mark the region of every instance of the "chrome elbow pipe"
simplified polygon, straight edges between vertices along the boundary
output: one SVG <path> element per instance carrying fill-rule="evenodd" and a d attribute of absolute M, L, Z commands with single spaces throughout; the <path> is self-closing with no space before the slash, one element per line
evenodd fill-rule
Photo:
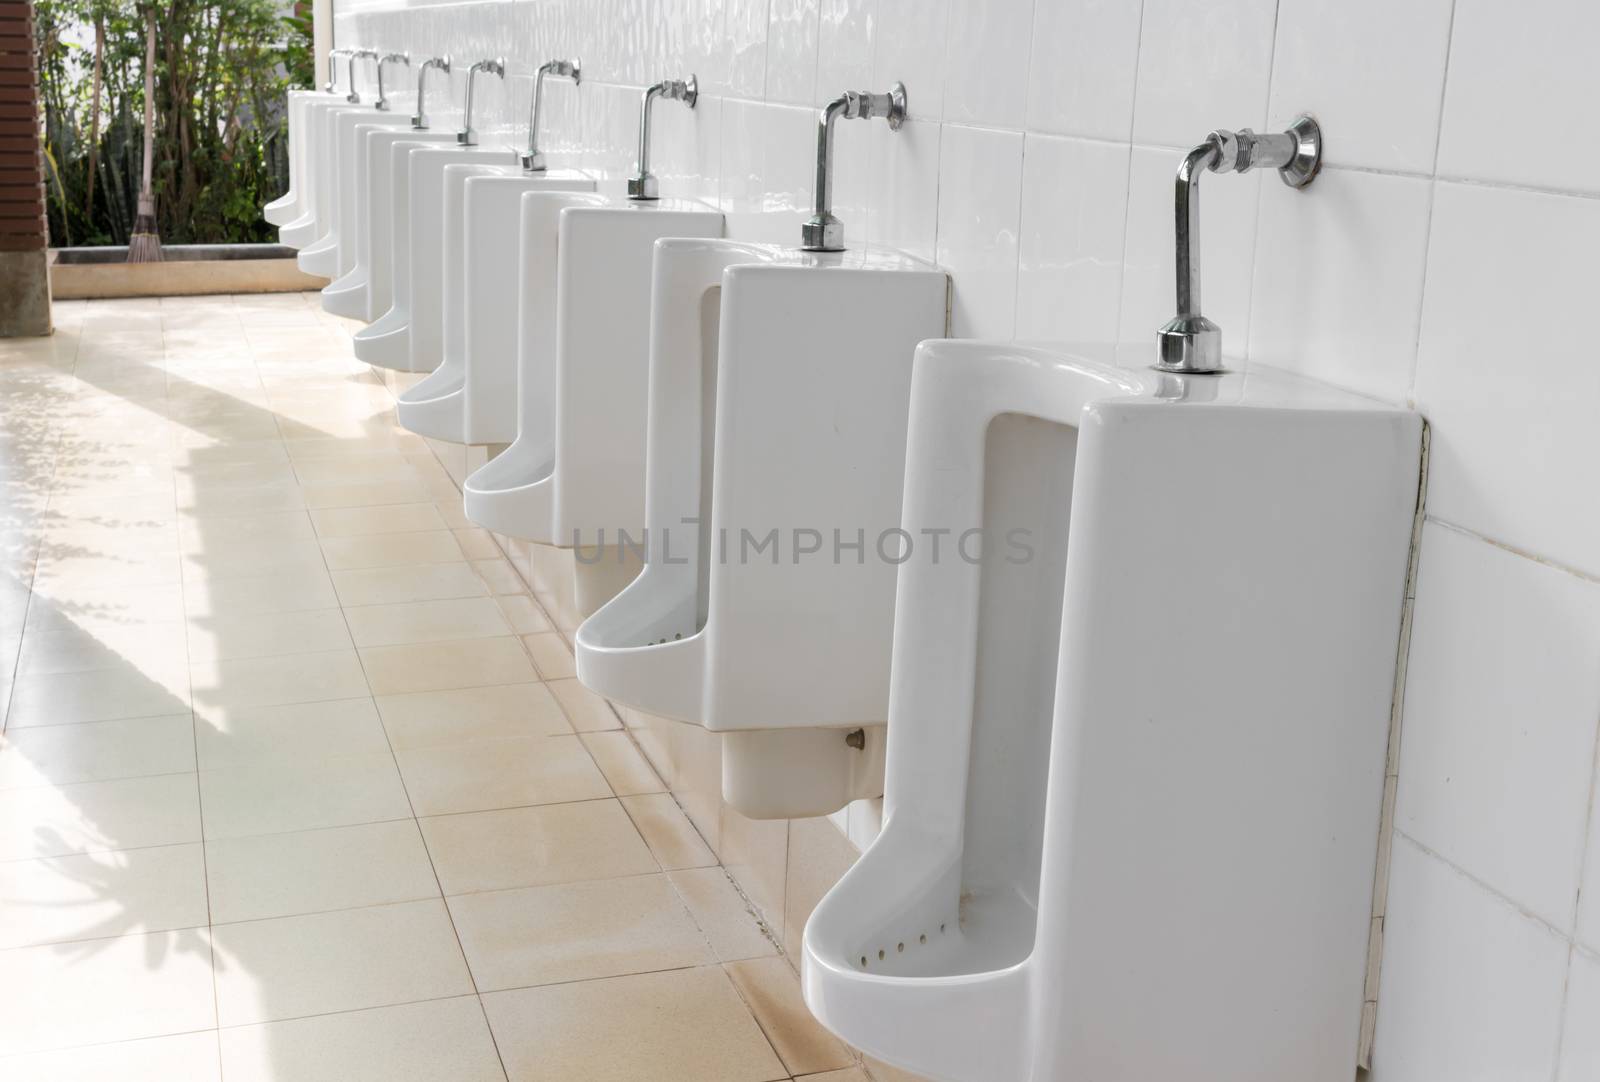
<path fill-rule="evenodd" d="M 358 59 L 370 59 L 376 61 L 380 55 L 374 49 L 354 49 L 346 53 L 349 90 L 345 101 L 353 104 L 360 104 L 361 98 L 355 84 L 355 64 Z"/>
<path fill-rule="evenodd" d="M 431 68 L 435 68 L 448 75 L 451 69 L 451 57 L 446 55 L 431 57 L 422 62 L 417 71 L 416 112 L 412 118 L 411 125 L 414 130 L 426 130 L 429 126 L 425 108 L 425 85 L 427 72 Z"/>
<path fill-rule="evenodd" d="M 477 133 L 472 125 L 474 106 L 476 77 L 481 72 L 487 72 L 504 80 L 506 60 L 503 56 L 499 58 L 479 60 L 469 68 L 462 126 L 457 135 L 457 145 L 468 146 L 477 145 Z"/>
<path fill-rule="evenodd" d="M 809 251 L 830 252 L 844 250 L 844 224 L 832 213 L 833 187 L 832 167 L 834 126 L 838 119 L 854 119 L 885 118 L 892 131 L 900 129 L 906 115 L 907 101 L 905 85 L 897 82 L 888 92 L 879 94 L 848 91 L 828 103 L 819 111 L 813 215 L 802 226 L 801 249 Z"/>
<path fill-rule="evenodd" d="M 642 94 L 637 172 L 627 183 L 628 199 L 638 201 L 652 201 L 659 198 L 659 182 L 649 167 L 651 122 L 653 104 L 657 97 L 682 101 L 692 110 L 695 106 L 698 96 L 696 77 L 692 75 L 686 80 L 663 80 L 646 89 Z"/>
<path fill-rule="evenodd" d="M 385 65 L 391 63 L 398 63 L 410 68 L 409 54 L 405 52 L 390 52 L 378 58 L 377 63 L 377 99 L 374 104 L 374 108 L 381 111 L 389 111 L 390 105 L 386 96 L 383 77 L 383 70 Z"/>
<path fill-rule="evenodd" d="M 1200 181 L 1204 173 L 1248 172 L 1258 168 L 1276 168 L 1285 184 L 1297 189 L 1307 187 L 1319 172 L 1322 149 L 1321 129 L 1313 118 L 1302 115 L 1282 134 L 1259 135 L 1247 129 L 1236 132 L 1218 129 L 1185 155 L 1177 171 L 1175 187 L 1175 295 L 1177 314 L 1157 331 L 1157 371 L 1188 374 L 1209 374 L 1223 371 L 1221 328 L 1201 313 Z"/>
<path fill-rule="evenodd" d="M 547 75 L 571 79 L 575 85 L 581 85 L 581 61 L 576 58 L 572 60 L 550 60 L 538 69 L 530 110 L 528 129 L 528 146 L 521 156 L 521 164 L 525 172 L 544 172 L 547 168 L 545 157 L 538 147 L 538 136 L 542 115 L 542 101 L 545 79 Z"/>

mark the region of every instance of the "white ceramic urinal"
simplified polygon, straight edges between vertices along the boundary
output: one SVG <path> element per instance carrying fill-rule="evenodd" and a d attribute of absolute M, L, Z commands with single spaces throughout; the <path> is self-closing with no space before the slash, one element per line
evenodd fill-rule
<path fill-rule="evenodd" d="M 410 158 L 415 151 L 456 143 L 455 132 L 412 132 L 413 138 L 396 140 L 389 149 L 388 179 L 389 227 L 387 231 L 375 228 L 374 237 L 383 236 L 383 242 L 374 249 L 374 280 L 386 284 L 388 304 L 378 309 L 381 313 L 369 326 L 361 329 L 352 338 L 355 355 L 362 361 L 374 366 L 407 372 L 421 370 L 412 368 L 411 339 L 412 240 L 414 234 Z M 384 285 L 380 284 L 374 295 L 375 304 L 381 304 Z M 389 253 L 386 261 L 379 255 L 382 245 L 386 245 Z"/>
<path fill-rule="evenodd" d="M 479 442 L 466 439 L 465 384 L 469 337 L 498 342 L 509 365 L 517 318 L 514 305 L 473 304 L 467 280 L 473 266 L 483 264 L 511 278 L 518 267 L 516 199 L 480 199 L 473 214 L 467 187 L 474 181 L 499 181 L 519 198 L 521 192 L 586 192 L 595 188 L 590 175 L 567 169 L 524 174 L 514 155 L 508 164 L 503 151 L 498 158 L 446 163 L 439 178 L 442 191 L 439 259 L 426 266 L 420 247 L 413 261 L 413 309 L 411 339 L 413 357 L 440 359 L 427 377 L 400 395 L 396 406 L 399 423 L 419 435 L 455 443 Z M 494 442 L 510 442 L 513 432 Z M 483 285 L 483 274 L 478 274 L 474 284 Z M 435 179 L 430 170 L 423 185 Z M 436 157 L 452 153 L 440 149 Z"/>
<path fill-rule="evenodd" d="M 903 526 L 919 547 L 899 571 L 883 832 L 811 915 L 804 936 L 803 987 L 811 1011 L 841 1038 L 882 1060 L 943 1082 L 1182 1079 L 1191 1082 L 1347 1082 L 1355 1076 L 1396 660 L 1422 450 L 1420 416 L 1270 370 L 1188 377 L 1114 366 L 1108 350 L 940 340 L 917 350 Z M 958 543 L 937 562 L 923 540 L 934 530 Z"/>
<path fill-rule="evenodd" d="M 367 275 L 359 255 L 367 240 L 373 208 L 376 175 L 370 167 L 372 138 L 381 133 L 396 139 L 414 135 L 408 115 L 394 115 L 398 112 L 410 113 L 408 105 L 399 99 L 391 99 L 395 111 L 367 116 L 345 115 L 340 118 L 340 174 L 343 179 L 338 196 L 336 243 L 338 276 L 321 290 L 321 304 L 326 311 L 349 318 L 369 320 Z"/>
<path fill-rule="evenodd" d="M 263 206 L 263 217 L 272 225 L 285 226 L 295 221 L 302 214 L 301 203 L 303 193 L 307 190 L 303 171 L 305 155 L 303 145 L 304 123 L 304 107 L 312 99 L 333 97 L 328 92 L 311 90 L 290 90 L 287 95 L 287 124 L 285 136 L 288 155 L 289 187 L 285 194 Z"/>
<path fill-rule="evenodd" d="M 918 341 L 946 333 L 947 277 L 927 264 L 890 252 L 818 253 L 725 241 L 665 241 L 658 245 L 652 326 L 647 509 L 648 553 L 643 574 L 578 629 L 578 675 L 588 687 L 623 703 L 723 733 L 723 798 L 744 814 L 761 819 L 816 816 L 881 792 L 882 727 L 886 721 L 895 567 L 912 356 Z"/>
<path fill-rule="evenodd" d="M 536 410 L 553 411 L 557 243 L 560 211 L 568 206 L 597 205 L 592 183 L 585 190 L 553 191 L 529 182 L 541 174 L 485 175 L 468 177 L 464 194 L 465 248 L 460 301 L 463 311 L 459 319 L 463 442 L 476 445 L 511 444 L 518 438 L 519 409 L 518 338 L 525 331 L 529 336 L 529 348 L 541 354 L 538 364 L 549 379 L 530 379 L 528 389 L 540 396 Z M 447 307 L 446 364 L 450 364 L 452 321 Z M 536 424 L 530 427 L 548 439 L 553 426 Z M 469 477 L 467 502 L 473 499 Z M 507 223 L 518 226 L 508 233 Z"/>
<path fill-rule="evenodd" d="M 314 244 L 325 233 L 332 197 L 327 138 L 325 134 L 328 117 L 334 110 L 354 108 L 341 95 L 327 94 L 306 99 L 302 106 L 303 128 L 300 134 L 305 184 L 298 218 L 279 228 L 279 241 L 285 245 L 302 250 Z"/>
<path fill-rule="evenodd" d="M 396 222 L 394 195 L 395 191 L 394 149 L 398 144 L 417 145 L 453 142 L 455 133 L 420 130 L 375 129 L 366 135 L 366 196 L 364 204 L 358 209 L 356 223 L 356 260 L 351 272 L 323 290 L 324 306 L 334 310 L 328 296 L 336 288 L 349 293 L 337 301 L 339 313 L 371 323 L 388 311 L 393 303 L 393 261 L 397 234 L 404 230 L 404 221 Z"/>
<path fill-rule="evenodd" d="M 319 233 L 313 242 L 301 248 L 297 256 L 297 263 L 303 272 L 331 279 L 337 277 L 339 270 L 338 262 L 340 213 L 343 208 L 343 185 L 350 175 L 353 159 L 345 148 L 346 136 L 355 122 L 383 116 L 367 104 L 347 104 L 329 107 L 320 114 L 320 129 L 316 136 L 319 148 L 317 164 L 317 203 L 316 220 Z"/>
<path fill-rule="evenodd" d="M 650 361 L 654 249 L 662 237 L 720 237 L 724 216 L 706 204 L 687 200 L 631 201 L 617 196 L 569 194 L 559 199 L 529 193 L 522 201 L 523 259 L 519 290 L 525 306 L 518 333 L 518 436 L 510 448 L 468 477 L 463 506 L 469 519 L 510 536 L 588 553 L 576 568 L 577 607 L 587 615 L 609 600 L 639 568 L 618 540 L 618 531 L 642 539 L 645 513 L 645 443 Z"/>

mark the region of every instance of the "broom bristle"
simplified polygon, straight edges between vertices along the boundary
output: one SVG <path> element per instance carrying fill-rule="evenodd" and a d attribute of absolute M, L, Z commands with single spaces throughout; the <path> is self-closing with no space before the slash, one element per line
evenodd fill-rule
<path fill-rule="evenodd" d="M 155 220 L 153 200 L 141 194 L 139 198 L 139 206 L 129 244 L 127 262 L 132 263 L 161 262 L 163 258 L 157 224 Z"/>

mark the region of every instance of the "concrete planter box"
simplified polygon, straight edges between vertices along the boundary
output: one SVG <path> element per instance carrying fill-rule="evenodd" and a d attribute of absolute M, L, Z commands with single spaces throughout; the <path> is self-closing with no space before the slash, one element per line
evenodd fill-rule
<path fill-rule="evenodd" d="M 327 279 L 299 271 L 293 248 L 269 244 L 234 244 L 226 245 L 164 245 L 162 263 L 126 263 L 127 247 L 57 248 L 50 252 L 51 291 L 57 300 L 149 296 L 283 292 L 315 290 L 327 284 Z"/>

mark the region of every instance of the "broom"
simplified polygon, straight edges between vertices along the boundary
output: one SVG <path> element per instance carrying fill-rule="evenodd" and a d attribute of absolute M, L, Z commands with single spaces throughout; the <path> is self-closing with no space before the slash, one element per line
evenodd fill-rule
<path fill-rule="evenodd" d="M 146 57 L 144 75 L 144 115 L 142 185 L 137 201 L 137 215 L 129 242 L 128 263 L 138 263 L 163 261 L 155 214 L 155 205 L 152 182 L 154 119 L 155 12 L 153 6 L 147 9 L 146 44 Z"/>

